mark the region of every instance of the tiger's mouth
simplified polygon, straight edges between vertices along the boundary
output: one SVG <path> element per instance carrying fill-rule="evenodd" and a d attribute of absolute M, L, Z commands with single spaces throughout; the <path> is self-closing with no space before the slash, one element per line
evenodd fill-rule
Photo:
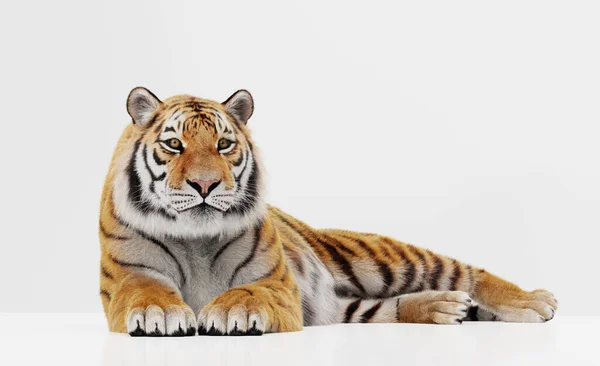
<path fill-rule="evenodd" d="M 182 213 L 192 210 L 202 213 L 209 213 L 214 211 L 225 212 L 232 206 L 235 200 L 235 192 L 199 192 L 188 190 L 172 190 L 167 190 L 167 198 L 169 206 L 178 213 Z"/>
<path fill-rule="evenodd" d="M 179 209 L 175 207 L 173 208 L 179 213 L 192 212 L 204 215 L 215 212 L 225 212 L 226 210 L 213 206 L 204 201 L 180 208 Z"/>

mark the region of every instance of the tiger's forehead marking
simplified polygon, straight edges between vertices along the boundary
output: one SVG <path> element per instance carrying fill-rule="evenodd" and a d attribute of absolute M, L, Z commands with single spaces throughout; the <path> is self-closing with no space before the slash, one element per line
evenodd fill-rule
<path fill-rule="evenodd" d="M 171 132 L 176 135 L 182 136 L 188 139 L 192 139 L 201 133 L 207 132 L 213 136 L 233 136 L 235 133 L 235 127 L 226 117 L 226 113 L 219 103 L 194 97 L 176 97 L 164 102 L 163 117 L 166 121 L 156 130 L 162 135 Z"/>

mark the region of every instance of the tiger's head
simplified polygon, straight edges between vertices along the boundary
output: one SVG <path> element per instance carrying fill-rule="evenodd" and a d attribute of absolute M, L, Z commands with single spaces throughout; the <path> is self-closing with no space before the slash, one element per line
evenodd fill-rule
<path fill-rule="evenodd" d="M 246 124 L 253 112 L 253 99 L 249 92 L 241 89 L 222 103 L 186 95 L 172 97 L 162 101 L 147 89 L 138 86 L 130 92 L 127 102 L 127 110 L 133 122 L 125 131 L 118 146 L 113 163 L 114 175 L 112 195 L 117 218 L 129 226 L 147 233 L 180 237 L 212 236 L 240 230 L 255 223 L 263 214 L 265 206 L 261 199 L 262 184 L 260 163 L 250 137 Z"/>

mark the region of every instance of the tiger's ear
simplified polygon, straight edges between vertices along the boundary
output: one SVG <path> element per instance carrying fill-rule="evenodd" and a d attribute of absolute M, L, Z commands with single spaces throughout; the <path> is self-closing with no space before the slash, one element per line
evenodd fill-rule
<path fill-rule="evenodd" d="M 250 93 L 246 90 L 242 89 L 243 90 L 239 90 L 232 95 L 224 102 L 221 104 L 225 107 L 226 111 L 235 117 L 239 123 L 246 124 L 249 118 L 253 115 L 254 105 L 253 99 Z"/>
<path fill-rule="evenodd" d="M 143 87 L 135 87 L 129 94 L 127 101 L 127 111 L 132 118 L 134 125 L 143 126 L 148 123 L 154 112 L 158 109 L 162 102 L 151 92 L 147 89 Z"/>

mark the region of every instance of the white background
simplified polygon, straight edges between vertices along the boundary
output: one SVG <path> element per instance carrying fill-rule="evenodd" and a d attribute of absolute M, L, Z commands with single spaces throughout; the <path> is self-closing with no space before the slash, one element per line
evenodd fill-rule
<path fill-rule="evenodd" d="M 543 287 L 555 292 L 565 315 L 594 315 L 598 308 L 597 273 L 600 212 L 600 46 L 600 6 L 595 1 L 464 1 L 367 3 L 308 1 L 285 2 L 117 1 L 43 1 L 2 3 L 0 11 L 0 78 L 2 134 L 1 197 L 0 312 L 100 312 L 97 226 L 100 194 L 112 151 L 122 129 L 129 123 L 124 101 L 130 89 L 141 84 L 163 98 L 182 92 L 222 101 L 240 87 L 252 91 L 257 106 L 249 124 L 262 151 L 269 174 L 269 201 L 314 226 L 345 228 L 384 233 L 484 267 L 528 289 Z"/>

